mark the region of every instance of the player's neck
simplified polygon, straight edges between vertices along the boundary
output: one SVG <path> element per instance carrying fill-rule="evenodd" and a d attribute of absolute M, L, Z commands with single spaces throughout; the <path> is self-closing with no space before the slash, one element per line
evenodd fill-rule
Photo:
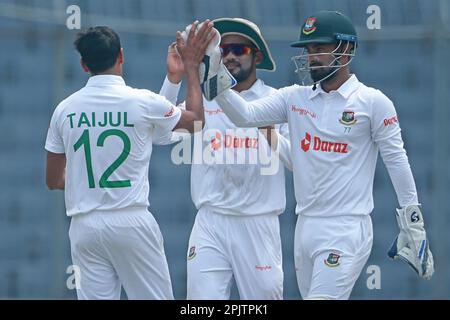
<path fill-rule="evenodd" d="M 122 68 L 117 66 L 115 66 L 111 68 L 99 73 L 93 74 L 91 74 L 91 76 L 102 75 L 113 75 L 122 77 L 123 75 Z"/>
<path fill-rule="evenodd" d="M 256 72 L 255 74 L 250 75 L 247 79 L 241 82 L 238 82 L 232 89 L 238 92 L 242 92 L 242 91 L 250 89 L 257 80 L 256 76 Z"/>
<path fill-rule="evenodd" d="M 323 91 L 327 92 L 338 90 L 351 76 L 349 71 L 346 67 L 345 69 L 342 69 L 337 72 L 335 77 L 333 77 L 327 81 L 324 81 L 320 84 Z"/>

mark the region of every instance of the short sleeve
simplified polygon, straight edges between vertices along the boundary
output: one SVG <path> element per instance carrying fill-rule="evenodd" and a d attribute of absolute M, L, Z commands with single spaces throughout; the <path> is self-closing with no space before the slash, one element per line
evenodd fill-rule
<path fill-rule="evenodd" d="M 166 132 L 172 131 L 173 129 L 179 121 L 181 116 L 181 109 L 177 107 L 169 101 L 164 97 L 157 94 L 151 93 L 151 95 L 145 103 L 147 112 L 146 113 L 146 119 L 152 124 L 157 127 L 162 135 Z"/>
<path fill-rule="evenodd" d="M 45 146 L 45 149 L 50 152 L 55 153 L 61 154 L 65 153 L 65 149 L 63 141 L 60 130 L 59 131 L 58 121 L 59 115 L 58 108 L 56 108 L 52 116 L 48 130 L 47 135 Z"/>

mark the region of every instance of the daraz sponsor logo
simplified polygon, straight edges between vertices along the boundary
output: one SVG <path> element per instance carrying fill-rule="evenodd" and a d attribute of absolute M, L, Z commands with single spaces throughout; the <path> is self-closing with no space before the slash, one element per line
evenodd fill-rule
<path fill-rule="evenodd" d="M 349 152 L 347 143 L 343 143 L 327 141 L 322 140 L 320 137 L 316 136 L 312 137 L 310 133 L 306 133 L 305 138 L 301 140 L 300 144 L 301 148 L 304 152 L 307 152 L 311 149 L 311 143 L 313 147 L 312 150 L 318 152 L 322 152 L 337 153 L 346 154 Z"/>
<path fill-rule="evenodd" d="M 228 134 L 225 135 L 225 140 L 224 147 L 227 148 L 234 148 L 257 149 L 258 147 L 258 138 L 246 137 L 238 137 Z M 222 141 L 222 135 L 218 132 L 217 132 L 214 137 L 211 141 L 211 146 L 213 150 L 217 150 L 220 149 Z"/>

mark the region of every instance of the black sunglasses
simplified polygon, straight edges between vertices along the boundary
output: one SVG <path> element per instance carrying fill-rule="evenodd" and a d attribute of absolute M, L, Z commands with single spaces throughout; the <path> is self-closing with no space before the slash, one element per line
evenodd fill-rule
<path fill-rule="evenodd" d="M 257 52 L 258 50 L 255 46 L 243 44 L 229 43 L 231 44 L 221 44 L 220 47 L 222 51 L 222 56 L 224 57 L 228 55 L 231 51 L 235 56 L 249 55 L 253 50 L 253 52 Z"/>

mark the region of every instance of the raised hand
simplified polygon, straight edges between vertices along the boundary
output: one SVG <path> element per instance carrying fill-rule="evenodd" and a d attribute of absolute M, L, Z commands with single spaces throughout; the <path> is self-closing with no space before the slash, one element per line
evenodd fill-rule
<path fill-rule="evenodd" d="M 199 22 L 195 21 L 191 26 L 186 41 L 183 38 L 181 32 L 177 31 L 177 49 L 182 59 L 185 69 L 187 73 L 192 72 L 196 72 L 198 75 L 198 70 L 199 66 L 202 61 L 206 51 L 207 46 L 214 37 L 213 23 L 208 19 L 203 22 L 199 29 Z"/>
<path fill-rule="evenodd" d="M 167 68 L 167 76 L 170 82 L 175 83 L 175 84 L 180 82 L 185 73 L 185 70 L 183 62 L 177 50 L 177 44 L 178 43 L 174 42 L 168 47 L 167 60 L 166 58 Z"/>

